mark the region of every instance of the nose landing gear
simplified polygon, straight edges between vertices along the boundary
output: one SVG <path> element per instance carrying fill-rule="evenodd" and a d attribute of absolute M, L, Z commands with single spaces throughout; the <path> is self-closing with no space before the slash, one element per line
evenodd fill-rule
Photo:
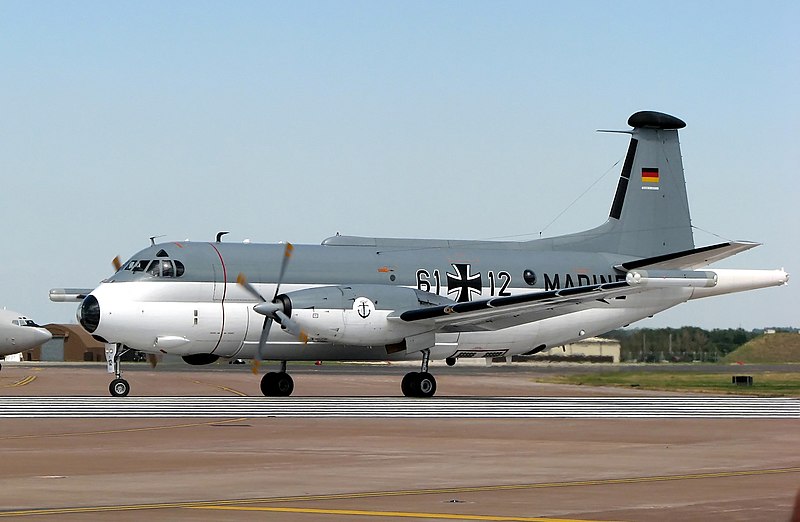
<path fill-rule="evenodd" d="M 121 357 L 130 350 L 122 344 L 115 344 L 113 345 L 106 345 L 106 356 L 109 367 L 109 370 L 113 370 L 116 378 L 109 384 L 109 391 L 112 396 L 119 397 L 127 396 L 130 391 L 130 384 L 125 379 L 121 378 Z"/>

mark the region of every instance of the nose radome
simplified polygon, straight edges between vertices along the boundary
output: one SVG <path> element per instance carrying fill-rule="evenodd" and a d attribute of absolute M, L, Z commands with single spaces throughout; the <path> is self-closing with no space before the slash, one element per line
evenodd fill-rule
<path fill-rule="evenodd" d="M 39 338 L 39 342 L 43 344 L 44 343 L 52 339 L 52 334 L 47 330 L 43 328 L 37 328 L 36 331 Z"/>
<path fill-rule="evenodd" d="M 94 333 L 99 324 L 100 316 L 100 306 L 97 298 L 90 294 L 82 302 L 78 309 L 77 318 L 82 327 L 89 333 Z"/>

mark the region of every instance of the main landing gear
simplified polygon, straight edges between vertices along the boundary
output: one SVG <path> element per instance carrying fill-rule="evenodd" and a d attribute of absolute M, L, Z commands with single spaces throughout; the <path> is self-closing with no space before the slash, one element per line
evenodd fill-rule
<path fill-rule="evenodd" d="M 263 376 L 260 385 L 263 395 L 277 397 L 286 397 L 291 395 L 293 391 L 294 385 L 292 377 L 286 371 L 287 361 L 281 361 L 281 368 L 280 372 L 269 372 Z"/>
<path fill-rule="evenodd" d="M 420 372 L 409 372 L 403 378 L 401 384 L 401 388 L 404 395 L 408 397 L 431 397 L 435 394 L 436 388 L 436 381 L 433 375 L 428 372 L 428 367 L 430 354 L 430 350 L 423 350 L 423 356 L 421 370 Z"/>
<path fill-rule="evenodd" d="M 113 368 L 116 378 L 109 384 L 109 390 L 111 395 L 117 397 L 127 396 L 130 391 L 130 384 L 125 379 L 121 378 L 121 357 L 130 350 L 128 348 L 121 344 L 116 344 L 114 348 L 111 349 L 107 348 L 106 354 L 108 358 L 112 349 L 113 351 Z"/>

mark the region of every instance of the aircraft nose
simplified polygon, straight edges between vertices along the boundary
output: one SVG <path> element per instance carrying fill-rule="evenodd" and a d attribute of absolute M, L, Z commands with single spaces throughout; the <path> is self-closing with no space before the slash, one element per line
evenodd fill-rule
<path fill-rule="evenodd" d="M 38 338 L 37 341 L 38 344 L 43 344 L 48 341 L 52 339 L 52 334 L 47 330 L 43 328 L 36 328 L 36 334 Z"/>
<path fill-rule="evenodd" d="M 99 326 L 100 314 L 100 306 L 96 297 L 90 294 L 82 302 L 78 309 L 77 318 L 82 327 L 89 333 L 94 333 Z"/>

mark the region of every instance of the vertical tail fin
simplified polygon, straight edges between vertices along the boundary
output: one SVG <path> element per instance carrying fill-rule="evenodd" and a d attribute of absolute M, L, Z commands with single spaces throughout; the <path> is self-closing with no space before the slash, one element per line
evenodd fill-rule
<path fill-rule="evenodd" d="M 678 129 L 685 127 L 685 123 L 676 117 L 652 111 L 642 111 L 632 115 L 629 119 L 631 139 L 611 209 L 608 221 L 599 227 L 578 233 L 549 239 L 554 250 L 574 249 L 600 251 L 642 257 L 652 257 L 694 248 L 694 244 L 678 135 Z"/>

